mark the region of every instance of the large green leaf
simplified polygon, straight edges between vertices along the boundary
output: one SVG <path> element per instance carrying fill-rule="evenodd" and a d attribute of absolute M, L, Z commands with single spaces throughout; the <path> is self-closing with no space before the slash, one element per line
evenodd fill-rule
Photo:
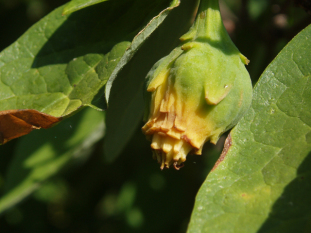
<path fill-rule="evenodd" d="M 103 137 L 105 128 L 104 119 L 104 113 L 90 108 L 87 108 L 74 116 L 65 120 L 53 128 L 46 130 L 35 131 L 23 138 L 17 143 L 12 162 L 9 166 L 5 181 L 4 192 L 0 199 L 0 213 L 14 205 L 29 195 L 41 185 L 41 183 L 59 172 L 69 161 L 81 159 L 85 158 L 92 150 L 93 144 Z"/>
<path fill-rule="evenodd" d="M 247 233 L 259 232 L 270 233 L 280 232 L 284 233 L 301 232 L 311 232 L 311 152 L 311 40 L 311 26 L 309 26 L 291 41 L 268 67 L 264 72 L 254 90 L 253 103 L 247 114 L 231 132 L 232 144 L 224 155 L 224 159 L 208 176 L 197 195 L 195 205 L 188 230 L 188 232 Z"/>
<path fill-rule="evenodd" d="M 170 14 L 154 33 L 147 39 L 140 49 L 129 63 L 125 65 L 123 61 L 127 61 L 133 54 L 145 36 L 140 34 L 135 38 L 130 49 L 126 51 L 120 62 L 116 67 L 121 69 L 124 66 L 123 70 L 116 76 L 113 72 L 108 81 L 106 87 L 106 98 L 109 100 L 107 112 L 107 136 L 105 140 L 105 155 L 108 160 L 114 159 L 122 150 L 139 124 L 142 123 L 142 117 L 144 109 L 143 92 L 144 83 L 146 75 L 156 61 L 170 53 L 170 51 L 176 47 L 179 42 L 178 38 L 184 34 L 188 30 L 192 23 L 193 17 L 197 8 L 198 0 L 185 0 L 181 2 L 180 6 L 172 10 Z M 159 17 L 159 20 L 164 20 Z"/>
<path fill-rule="evenodd" d="M 62 117 L 73 113 L 81 107 L 88 106 L 103 108 L 105 101 L 100 98 L 103 94 L 103 87 L 110 76 L 115 77 L 122 68 L 132 57 L 139 48 L 150 35 L 162 22 L 172 8 L 178 6 L 178 0 L 173 1 L 170 5 L 169 0 L 120 0 L 105 2 L 88 7 L 66 16 L 61 15 L 63 7 L 58 8 L 32 27 L 20 38 L 0 54 L 0 114 L 6 110 L 19 109 L 32 109 L 57 117 Z"/>

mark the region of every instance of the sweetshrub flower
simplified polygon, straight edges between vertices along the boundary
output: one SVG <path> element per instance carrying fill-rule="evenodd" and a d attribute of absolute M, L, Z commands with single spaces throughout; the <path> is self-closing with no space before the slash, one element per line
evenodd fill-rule
<path fill-rule="evenodd" d="M 245 66 L 249 61 L 238 50 L 232 42 L 223 25 L 220 14 L 218 0 L 202 0 L 200 6 L 196 20 L 190 31 L 180 38 L 182 45 L 176 48 L 167 56 L 158 61 L 146 76 L 146 110 L 144 119 L 146 123 L 142 129 L 144 134 L 152 141 L 151 146 L 154 158 L 161 164 L 161 169 L 168 168 L 172 165 L 177 169 L 181 167 L 188 153 L 201 154 L 204 143 L 208 141 L 215 144 L 223 133 L 233 127 L 240 119 L 250 106 L 252 95 L 252 87 L 250 78 Z"/>

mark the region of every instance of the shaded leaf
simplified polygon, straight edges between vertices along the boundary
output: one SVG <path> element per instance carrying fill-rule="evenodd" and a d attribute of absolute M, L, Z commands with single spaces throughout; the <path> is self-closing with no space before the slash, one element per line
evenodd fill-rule
<path fill-rule="evenodd" d="M 249 233 L 256 232 L 269 233 L 280 232 L 284 233 L 299 232 L 311 232 L 311 195 L 311 175 L 310 171 L 311 161 L 311 116 L 311 61 L 310 57 L 311 47 L 311 26 L 309 26 L 291 41 L 280 53 L 264 72 L 254 90 L 253 103 L 247 114 L 231 132 L 232 141 L 227 153 L 222 157 L 223 161 L 208 175 L 197 196 L 189 227 L 187 232 L 204 232 Z"/>
<path fill-rule="evenodd" d="M 55 175 L 70 161 L 82 158 L 91 153 L 93 144 L 103 137 L 104 131 L 104 113 L 88 108 L 74 116 L 65 120 L 53 128 L 46 130 L 35 131 L 18 141 L 11 164 L 9 165 L 8 172 L 5 178 L 4 192 L 0 199 L 0 213 L 16 204 L 29 195 L 40 186 L 42 182 Z"/>
<path fill-rule="evenodd" d="M 180 0 L 173 0 L 168 8 L 164 10 L 157 16 L 153 18 L 150 22 L 147 27 L 140 31 L 138 35 L 134 38 L 132 44 L 129 48 L 124 54 L 120 62 L 117 66 L 117 70 L 121 70 L 126 64 L 129 59 L 132 58 L 135 53 L 140 47 L 143 44 L 141 43 L 147 39 L 151 34 L 163 21 L 167 16 L 169 12 L 180 4 Z M 105 90 L 106 88 L 106 99 L 109 104 L 109 102 L 110 93 L 112 86 L 112 85 L 115 80 L 117 76 L 117 72 L 114 72 L 108 80 L 107 83 Z M 171 29 L 175 28 L 171 24 Z M 189 19 L 185 17 L 187 22 L 188 20 Z M 180 25 L 182 25 L 181 21 L 180 23 L 179 21 Z"/>
<path fill-rule="evenodd" d="M 66 4 L 63 10 L 62 14 L 64 15 L 69 14 L 87 7 L 93 5 L 106 1 L 108 0 L 72 0 L 67 4 Z"/>
<path fill-rule="evenodd" d="M 134 40 L 131 47 L 125 53 L 117 67 L 121 68 L 124 67 L 117 77 L 113 72 L 106 85 L 106 98 L 108 102 L 107 117 L 107 136 L 104 143 L 105 158 L 110 161 L 118 156 L 140 123 L 142 123 L 142 117 L 144 110 L 143 92 L 145 77 L 155 62 L 166 55 L 179 44 L 179 38 L 188 30 L 192 23 L 197 7 L 198 1 L 188 0 L 183 0 L 179 7 L 168 9 L 172 11 L 162 24 L 159 27 L 144 43 L 140 48 L 141 40 L 145 39 L 146 35 L 151 35 L 148 28 L 141 32 Z M 164 20 L 163 16 L 159 16 L 153 19 L 154 27 Z M 134 57 L 128 64 L 123 63 L 129 58 Z M 140 47 L 139 51 L 133 56 L 133 53 Z M 166 16 L 168 12 L 163 12 Z M 171 6 L 177 6 L 176 4 Z"/>
<path fill-rule="evenodd" d="M 32 109 L 56 117 L 63 117 L 75 113 L 80 107 L 89 106 L 99 109 L 105 107 L 105 101 L 101 97 L 104 91 L 103 87 L 110 76 L 115 76 L 130 59 L 140 46 L 147 38 L 161 23 L 167 15 L 170 8 L 163 11 L 169 4 L 170 0 L 150 0 L 146 1 L 134 0 L 121 0 L 117 1 L 109 1 L 91 6 L 67 16 L 60 16 L 64 7 L 58 8 L 33 26 L 20 38 L 0 54 L 0 114 L 4 115 L 6 110 L 13 110 Z M 127 48 L 130 52 L 128 56 L 123 56 Z M 151 19 L 160 12 L 160 15 L 153 19 Z M 148 25 L 142 31 L 143 25 Z M 133 39 L 139 32 L 139 36 Z"/>

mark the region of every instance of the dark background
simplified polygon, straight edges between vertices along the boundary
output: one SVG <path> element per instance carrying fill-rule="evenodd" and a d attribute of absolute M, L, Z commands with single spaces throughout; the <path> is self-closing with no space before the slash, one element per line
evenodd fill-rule
<path fill-rule="evenodd" d="M 102 148 L 103 140 L 97 143 L 95 151 L 85 163 L 65 169 L 62 173 L 47 182 L 29 198 L 0 216 L 0 233 L 61 232 L 87 233 L 92 232 L 185 232 L 189 221 L 196 193 L 221 152 L 225 137 L 224 135 L 216 146 L 206 145 L 202 156 L 188 156 L 185 166 L 180 171 L 170 170 L 160 171 L 158 164 L 152 160 L 149 144 L 141 133 L 139 128 L 124 151 L 114 162 L 110 163 L 105 162 Z M 227 0 L 222 2 L 221 7 L 225 25 L 231 37 L 239 49 L 251 62 L 247 68 L 255 84 L 261 73 L 283 47 L 301 30 L 311 23 L 308 6 L 305 1 L 279 0 Z M 0 51 L 10 45 L 32 25 L 55 8 L 67 2 L 63 0 L 0 0 Z M 0 193 L 1 193 L 7 169 L 10 163 L 17 139 L 4 146 L 7 153 L 0 153 Z"/>

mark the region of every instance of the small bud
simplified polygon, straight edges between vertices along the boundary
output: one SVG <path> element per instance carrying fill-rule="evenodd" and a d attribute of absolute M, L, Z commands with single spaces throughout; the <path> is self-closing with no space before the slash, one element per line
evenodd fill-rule
<path fill-rule="evenodd" d="M 250 62 L 237 49 L 228 35 L 222 23 L 217 0 L 203 0 L 196 20 L 190 31 L 181 38 L 182 46 L 176 48 L 167 56 L 158 61 L 149 72 L 146 78 L 146 102 L 147 106 L 144 119 L 146 123 L 142 129 L 145 135 L 152 141 L 151 146 L 155 158 L 161 165 L 161 169 L 168 168 L 172 165 L 177 169 L 181 167 L 189 152 L 200 155 L 205 142 L 210 141 L 215 144 L 223 133 L 233 127 L 240 119 L 250 106 L 252 95 L 252 87 L 249 75 L 244 65 Z"/>

